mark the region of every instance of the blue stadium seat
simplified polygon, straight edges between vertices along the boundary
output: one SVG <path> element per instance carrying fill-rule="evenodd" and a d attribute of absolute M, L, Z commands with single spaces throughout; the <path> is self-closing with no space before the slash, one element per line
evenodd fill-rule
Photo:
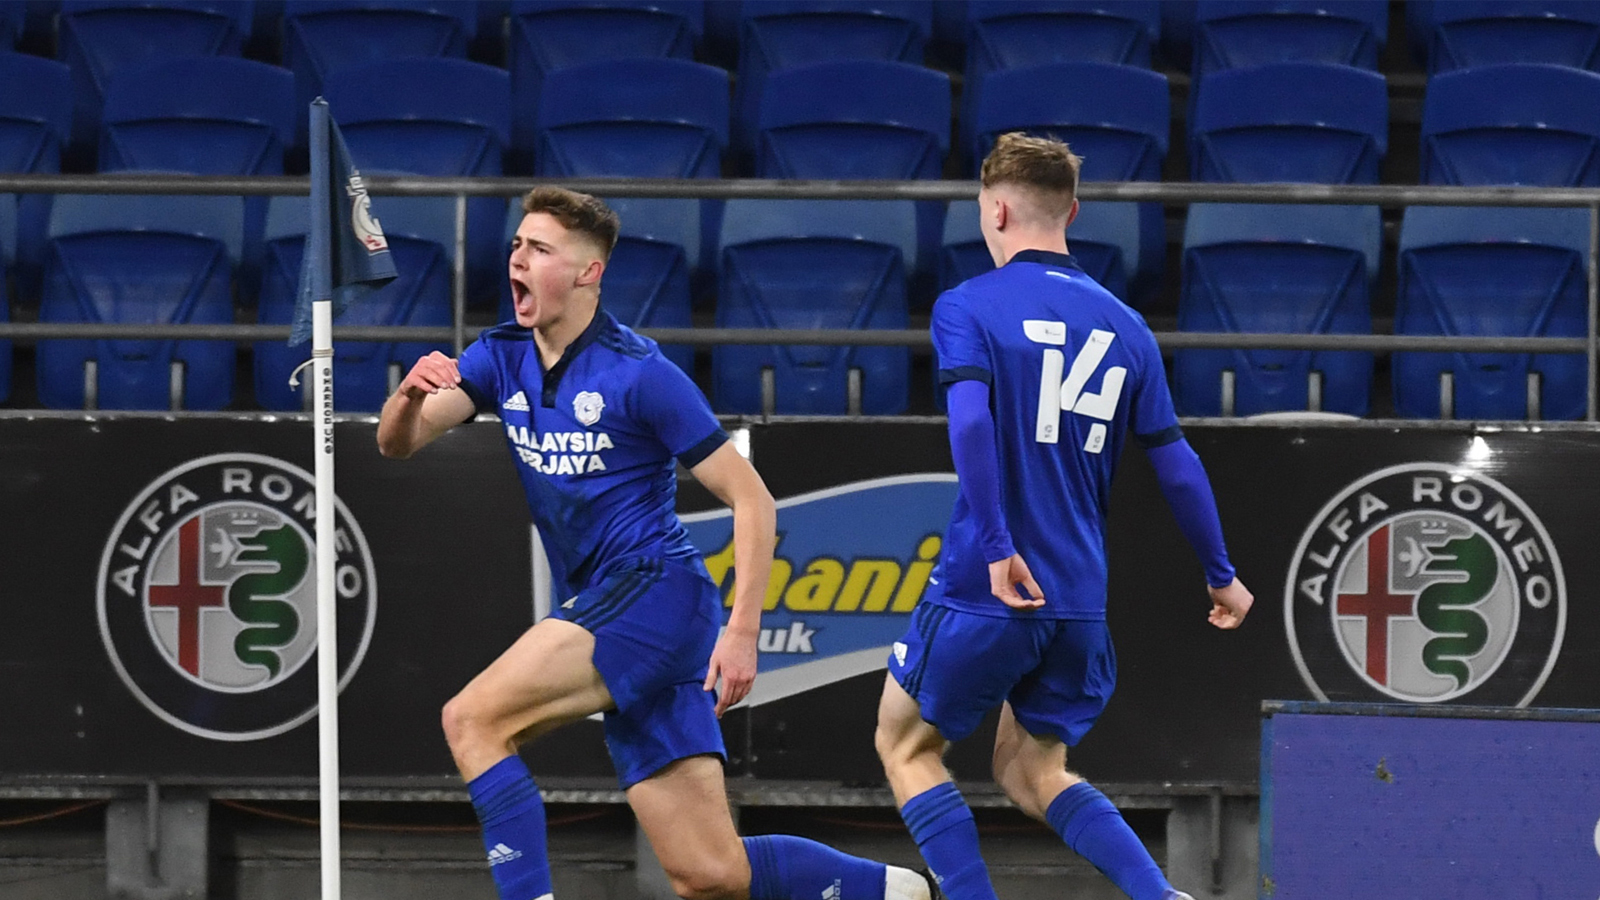
<path fill-rule="evenodd" d="M 316 96 L 325 94 L 325 79 L 341 69 L 389 59 L 428 57 L 463 58 L 475 32 L 478 17 L 476 0 L 285 0 L 283 24 L 283 62 L 295 74 L 297 109 L 303 111 Z M 305 145 L 306 116 L 298 118 L 296 145 Z M 379 94 L 392 91 L 394 87 L 375 83 L 365 86 L 370 93 Z M 334 107 L 336 119 L 342 111 Z"/>
<path fill-rule="evenodd" d="M 717 322 L 722 327 L 835 328 L 907 328 L 906 272 L 914 268 L 917 249 L 916 211 L 911 201 L 783 201 L 729 200 L 722 227 Z M 868 414 L 902 413 L 908 402 L 909 350 L 897 347 L 725 346 L 713 349 L 714 400 L 721 413 L 762 413 L 764 370 L 770 369 L 775 412 L 801 414 L 843 414 L 849 412 L 851 369 L 860 371 L 861 411 Z"/>
<path fill-rule="evenodd" d="M 292 76 L 286 69 L 233 57 L 193 57 L 127 68 L 113 76 L 107 86 L 100 147 L 100 171 L 161 170 L 224 175 L 283 175 L 283 151 L 292 139 L 295 116 Z"/>
<path fill-rule="evenodd" d="M 1387 150 L 1388 104 L 1385 79 L 1377 73 L 1342 65 L 1288 62 L 1215 72 L 1205 77 L 1190 122 L 1190 172 L 1194 181 L 1299 182 L 1338 184 L 1377 184 L 1380 163 Z"/>
<path fill-rule="evenodd" d="M 1578 337 L 1587 334 L 1586 274 L 1589 228 L 1587 209 L 1408 207 L 1401 230 L 1395 333 L 1411 335 L 1541 336 Z M 1579 354 L 1395 353 L 1392 364 L 1396 412 L 1405 417 L 1480 419 L 1578 419 L 1586 413 L 1586 360 Z M 1441 402 L 1441 376 L 1448 373 L 1453 403 L 1448 407 Z M 1530 396 L 1536 399 L 1537 410 L 1530 409 Z"/>
<path fill-rule="evenodd" d="M 1526 185 L 1587 187 L 1600 185 L 1600 73 L 1545 64 L 1507 64 L 1446 72 L 1430 79 L 1423 106 L 1421 153 L 1422 181 L 1432 184 L 1473 185 Z"/>
<path fill-rule="evenodd" d="M 1422 49 L 1418 57 L 1425 61 L 1429 75 L 1465 68 L 1511 63 L 1544 63 L 1600 71 L 1600 4 L 1559 0 L 1453 0 L 1443 3 L 1411 1 L 1406 4 L 1409 29 L 1413 29 L 1413 46 Z"/>
<path fill-rule="evenodd" d="M 605 269 L 602 306 L 623 324 L 633 328 L 692 328 L 691 274 L 697 266 L 701 239 L 697 201 L 681 199 L 618 198 L 605 201 L 618 214 L 621 225 L 618 242 Z M 694 347 L 686 344 L 661 344 L 663 354 L 690 375 L 694 375 Z M 519 197 L 511 200 L 505 225 L 508 244 L 523 218 Z M 508 283 L 502 294 L 498 319 L 505 323 L 516 318 Z"/>
<path fill-rule="evenodd" d="M 1181 331 L 1334 334 L 1371 334 L 1370 295 L 1379 260 L 1382 226 L 1378 207 L 1216 204 L 1191 205 L 1185 232 L 1183 284 L 1178 322 Z M 1246 415 L 1276 411 L 1317 409 L 1361 416 L 1369 410 L 1373 361 L 1370 353 L 1349 352 L 1182 350 L 1175 352 L 1171 383 L 1179 415 Z M 1232 409 L 1224 405 L 1224 373 L 1231 373 L 1234 382 Z M 1320 401 L 1311 404 L 1312 374 L 1320 378 Z"/>
<path fill-rule="evenodd" d="M 942 73 L 906 63 L 854 60 L 790 67 L 769 75 L 758 113 L 759 146 L 756 175 L 768 178 L 938 178 L 949 149 L 951 98 L 949 78 Z"/>
<path fill-rule="evenodd" d="M 1053 62 L 1101 62 L 1150 67 L 1152 47 L 1159 37 L 1161 25 L 1160 4 L 1152 0 L 984 0 L 967 4 L 967 85 L 974 86 L 991 72 Z"/>
<path fill-rule="evenodd" d="M 74 87 L 73 144 L 90 154 L 97 143 L 103 97 L 108 81 L 120 69 L 183 57 L 215 55 L 238 56 L 242 41 L 248 37 L 253 19 L 252 3 L 209 0 L 62 0 L 58 21 L 57 57 L 71 68 Z"/>
<path fill-rule="evenodd" d="M 577 65 L 552 71 L 545 79 L 537 115 L 536 175 L 546 176 L 619 176 L 685 178 L 715 178 L 721 175 L 722 153 L 729 141 L 729 81 L 725 70 L 677 59 L 628 59 Z"/>
<path fill-rule="evenodd" d="M 977 177 L 982 160 L 1000 134 L 1012 131 L 1054 136 L 1067 141 L 1084 160 L 1081 178 L 1086 181 L 1160 181 L 1171 125 L 1170 92 L 1166 77 L 1148 69 L 1109 63 L 1069 62 L 1023 67 L 997 72 L 985 78 L 973 107 L 967 145 L 973 177 Z M 1140 266 L 1125 273 L 1135 286 L 1135 296 L 1143 303 L 1159 290 L 1165 261 L 1166 232 L 1161 203 L 1139 204 L 1141 252 L 1134 254 Z M 1080 257 L 1080 263 L 1089 266 L 1093 255 Z"/>
<path fill-rule="evenodd" d="M 896 61 L 921 66 L 932 27 L 932 2 L 925 0 L 767 0 L 763 2 L 740 4 L 740 32 L 735 131 L 736 146 L 744 153 L 753 152 L 757 122 L 768 75 L 795 66 L 846 60 Z"/>
<path fill-rule="evenodd" d="M 543 81 L 559 69 L 606 61 L 652 58 L 692 59 L 705 27 L 705 5 L 697 0 L 514 0 L 510 11 L 508 61 L 515 104 L 513 115 L 513 142 L 520 169 L 529 169 L 536 141 L 536 114 L 542 114 Z"/>
<path fill-rule="evenodd" d="M 56 199 L 51 212 L 44 291 L 39 314 L 40 322 L 173 323 L 231 324 L 234 320 L 231 280 L 242 242 L 243 199 L 219 196 L 103 196 L 63 194 Z M 102 409 L 222 409 L 232 402 L 235 348 L 230 341 L 40 340 L 36 351 L 39 399 L 47 408 L 80 409 L 86 406 L 87 363 L 96 364 L 94 407 Z M 182 363 L 181 380 L 175 377 L 173 363 Z"/>
<path fill-rule="evenodd" d="M 0 92 L 0 173 L 59 173 L 62 149 L 70 139 L 73 98 L 72 72 L 61 63 L 22 54 L 0 52 L 0 83 L 8 87 Z M 3 195 L 15 207 L 16 227 L 3 251 L 23 269 L 18 275 L 28 282 L 36 282 L 42 267 L 51 196 L 43 194 L 29 194 L 18 197 Z"/>
<path fill-rule="evenodd" d="M 1193 78 L 1221 70 L 1290 61 L 1332 63 L 1374 70 L 1387 37 L 1388 5 L 1370 0 L 1200 0 L 1196 5 L 1193 44 Z"/>
<path fill-rule="evenodd" d="M 1080 205 L 1079 215 L 1067 229 L 1068 248 L 1084 271 L 1124 302 L 1129 300 L 1129 275 L 1140 265 L 1141 243 L 1140 204 L 1091 201 Z M 968 279 L 992 270 L 994 266 L 980 231 L 978 204 L 974 201 L 953 201 L 949 205 L 944 227 L 939 264 L 939 288 L 944 291 Z"/>
<path fill-rule="evenodd" d="M 373 210 L 383 227 L 399 278 L 348 306 L 334 322 L 338 325 L 394 325 L 451 326 L 453 215 L 428 198 L 376 197 Z M 449 345 L 417 341 L 393 343 L 334 341 L 335 408 L 340 411 L 378 411 L 391 391 L 391 372 L 402 378 L 419 357 L 435 350 L 448 353 Z M 308 200 L 300 197 L 273 197 L 267 220 L 267 249 L 258 314 L 261 324 L 287 324 L 292 322 L 308 224 Z M 254 346 L 254 379 L 257 404 L 268 410 L 297 410 L 306 408 L 305 391 L 309 390 L 309 378 L 302 376 L 299 390 L 288 386 L 289 374 L 310 355 L 307 344 L 291 348 L 282 340 L 256 342 Z"/>
<path fill-rule="evenodd" d="M 503 154 L 509 138 L 509 80 L 504 70 L 463 60 L 430 58 L 384 61 L 344 68 L 329 75 L 325 87 L 327 100 L 357 167 L 364 172 L 440 176 L 502 176 Z M 490 304 L 504 273 L 504 248 L 500 241 L 504 202 L 487 197 L 468 200 L 467 242 L 468 298 Z M 454 197 L 417 198 L 454 211 Z M 374 84 L 385 85 L 385 91 L 371 90 Z"/>

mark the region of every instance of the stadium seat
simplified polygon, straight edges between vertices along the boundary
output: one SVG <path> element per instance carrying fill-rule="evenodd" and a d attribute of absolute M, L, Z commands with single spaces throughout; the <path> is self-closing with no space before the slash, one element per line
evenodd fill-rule
<path fill-rule="evenodd" d="M 384 61 L 343 68 L 327 76 L 326 96 L 356 165 L 362 172 L 438 176 L 502 176 L 503 152 L 509 137 L 509 80 L 504 70 L 463 60 L 432 58 Z M 468 295 L 475 303 L 496 296 L 496 286 L 504 274 L 504 248 L 500 241 L 504 204 L 498 197 L 468 199 L 467 243 Z M 453 215 L 455 197 L 416 198 L 445 208 Z M 373 84 L 385 85 L 383 92 L 370 89 Z"/>
<path fill-rule="evenodd" d="M 1401 230 L 1395 333 L 1410 335 L 1543 336 L 1579 337 L 1587 334 L 1586 274 L 1589 228 L 1587 209 L 1408 207 Z M 1405 417 L 1479 419 L 1578 419 L 1586 413 L 1586 362 L 1581 354 L 1395 353 L 1392 366 L 1396 412 Z"/>
<path fill-rule="evenodd" d="M 951 96 L 948 75 L 905 63 L 853 60 L 790 67 L 768 75 L 758 114 L 757 178 L 938 178 L 949 147 Z"/>
<path fill-rule="evenodd" d="M 772 73 L 791 67 L 844 60 L 895 61 L 921 67 L 932 26 L 932 3 L 926 0 L 768 0 L 740 5 L 740 32 L 735 131 L 736 145 L 745 155 L 754 151 L 756 127 L 767 79 Z"/>
<path fill-rule="evenodd" d="M 1559 0 L 1451 0 L 1447 2 L 1407 3 L 1407 18 L 1413 41 L 1430 75 L 1479 66 L 1512 63 L 1543 63 L 1600 71 L 1600 4 Z"/>
<path fill-rule="evenodd" d="M 543 81 L 559 69 L 601 62 L 649 58 L 692 60 L 704 30 L 705 4 L 692 0 L 514 0 L 510 11 L 508 59 L 513 97 L 513 142 L 518 168 L 525 171 L 533 165 L 537 125 L 536 116 L 542 112 Z"/>
<path fill-rule="evenodd" d="M 721 175 L 722 154 L 729 141 L 729 81 L 725 70 L 677 59 L 627 59 L 577 65 L 552 71 L 545 79 L 537 114 L 536 174 L 543 176 L 618 176 L 684 178 L 715 178 Z"/>
<path fill-rule="evenodd" d="M 1159 37 L 1161 22 L 1160 4 L 1152 0 L 985 0 L 967 3 L 967 84 L 973 87 L 991 72 L 1053 62 L 1101 62 L 1150 67 L 1152 47 Z"/>
<path fill-rule="evenodd" d="M 1190 207 L 1185 233 L 1183 285 L 1177 325 L 1181 331 L 1319 334 L 1371 334 L 1370 295 L 1379 260 L 1382 226 L 1378 207 L 1287 205 L 1197 204 Z M 1263 350 L 1178 350 L 1174 355 L 1171 386 L 1180 415 L 1245 415 L 1284 410 L 1325 410 L 1361 416 L 1369 410 L 1373 361 L 1370 353 Z"/>
<path fill-rule="evenodd" d="M 1332 184 L 1377 184 L 1388 137 L 1388 103 L 1385 79 L 1377 73 L 1344 65 L 1288 62 L 1215 72 L 1205 77 L 1190 120 L 1190 176 L 1196 181 L 1267 182 L 1306 182 Z"/>
<path fill-rule="evenodd" d="M 231 324 L 234 320 L 231 280 L 242 242 L 243 200 L 237 197 L 209 196 L 62 195 L 53 204 L 40 321 L 158 324 L 175 323 Z M 43 405 L 53 408 L 218 410 L 231 404 L 235 357 L 233 342 L 184 340 L 45 340 L 37 345 L 38 396 Z"/>
<path fill-rule="evenodd" d="M 339 325 L 389 326 L 393 325 L 448 326 L 452 324 L 451 286 L 454 213 L 427 198 L 376 197 L 373 211 L 383 227 L 399 278 L 348 306 L 334 322 Z M 377 412 L 397 382 L 420 357 L 435 350 L 450 353 L 449 345 L 418 341 L 393 343 L 334 341 L 335 408 L 340 411 Z M 292 322 L 309 218 L 305 197 L 273 197 L 267 220 L 267 248 L 258 314 L 261 324 L 288 324 Z M 309 378 L 302 377 L 299 390 L 287 385 L 291 372 L 309 357 L 309 346 L 290 347 L 282 340 L 256 342 L 254 346 L 254 379 L 257 404 L 268 410 L 299 410 L 305 408 Z"/>
<path fill-rule="evenodd" d="M 57 55 L 72 71 L 74 89 L 73 144 L 86 154 L 92 154 L 98 141 L 101 109 L 108 80 L 120 69 L 176 58 L 213 55 L 238 56 L 242 42 L 249 34 L 253 17 L 252 3 L 217 0 L 62 0 L 57 27 Z"/>
<path fill-rule="evenodd" d="M 1090 201 L 1080 205 L 1079 215 L 1066 231 L 1069 250 L 1084 271 L 1124 302 L 1129 300 L 1129 273 L 1138 268 L 1141 250 L 1140 204 Z M 980 231 L 978 204 L 974 201 L 951 201 L 945 221 L 939 263 L 939 288 L 944 291 L 968 279 L 992 270 L 994 266 Z"/>
<path fill-rule="evenodd" d="M 701 240 L 696 201 L 680 199 L 620 198 L 605 201 L 620 216 L 620 236 L 605 270 L 602 307 L 623 324 L 633 328 L 692 328 L 691 275 L 697 264 Z M 694 373 L 694 347 L 687 344 L 661 344 L 662 353 L 692 377 Z M 506 224 L 507 243 L 523 219 L 519 197 L 510 202 Z M 516 318 L 508 283 L 502 292 L 498 320 L 506 323 Z"/>
<path fill-rule="evenodd" d="M 165 170 L 197 174 L 262 175 L 283 174 L 283 149 L 291 142 L 295 114 L 292 77 L 286 69 L 233 57 L 192 57 L 126 68 L 113 75 L 107 85 L 100 146 L 100 171 Z"/>
<path fill-rule="evenodd" d="M 285 0 L 283 24 L 283 62 L 295 74 L 297 109 L 303 111 L 316 96 L 325 94 L 324 82 L 331 74 L 344 68 L 399 58 L 436 57 L 463 58 L 475 32 L 478 17 L 476 0 Z M 306 131 L 305 116 L 297 117 L 296 146 L 304 146 Z M 372 94 L 392 93 L 394 87 L 374 82 L 364 87 Z M 336 105 L 333 109 L 336 120 L 343 113 Z"/>
<path fill-rule="evenodd" d="M 0 173 L 59 173 L 61 154 L 70 137 L 73 96 L 71 71 L 61 63 L 17 53 L 0 53 L 0 83 L 8 87 L 0 92 Z M 19 279 L 31 284 L 36 283 L 43 261 L 51 195 L 28 194 L 24 195 L 0 195 L 13 206 L 14 230 L 2 249 L 5 255 L 20 266 Z"/>
<path fill-rule="evenodd" d="M 1321 62 L 1375 70 L 1387 36 L 1388 5 L 1370 0 L 1199 0 L 1196 5 L 1193 39 L 1193 77 L 1197 80 L 1216 71 L 1280 62 Z"/>
<path fill-rule="evenodd" d="M 907 328 L 906 272 L 914 268 L 917 250 L 916 213 L 911 201 L 729 200 L 722 227 L 717 326 L 732 328 Z M 908 401 L 909 350 L 899 347 L 767 346 L 722 346 L 713 350 L 714 403 L 720 412 L 759 413 L 768 407 L 779 413 L 836 415 L 852 412 L 852 383 L 859 384 L 860 413 L 893 414 L 904 411 Z"/>
<path fill-rule="evenodd" d="M 1422 115 L 1420 164 L 1424 183 L 1458 185 L 1523 185 L 1589 187 L 1600 185 L 1600 73 L 1545 64 L 1510 64 L 1451 71 L 1429 79 Z"/>
<path fill-rule="evenodd" d="M 982 161 L 999 135 L 1014 130 L 1066 140 L 1084 160 L 1081 178 L 1086 181 L 1160 181 L 1171 125 L 1170 92 L 1166 77 L 1147 69 L 1110 63 L 1070 62 L 1021 67 L 994 73 L 985 78 L 973 107 L 966 146 L 973 176 L 977 177 Z M 1138 261 L 1138 267 L 1124 272 L 1137 289 L 1133 293 L 1142 303 L 1159 290 L 1165 262 L 1166 232 L 1161 203 L 1138 205 L 1141 250 L 1125 257 L 1124 262 Z M 1081 252 L 1079 262 L 1094 275 L 1095 254 L 1087 247 Z M 1082 238 L 1086 229 L 1081 222 L 1075 233 Z M 1117 295 L 1128 300 L 1125 290 Z"/>

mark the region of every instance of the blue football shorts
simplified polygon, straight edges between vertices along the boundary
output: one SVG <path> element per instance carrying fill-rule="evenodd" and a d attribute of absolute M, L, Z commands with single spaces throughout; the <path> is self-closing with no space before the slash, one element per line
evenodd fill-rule
<path fill-rule="evenodd" d="M 606 742 L 623 790 L 647 778 L 677 759 L 712 753 L 726 760 L 725 746 L 715 711 L 715 694 L 702 689 L 720 626 L 721 597 L 700 560 L 680 561 L 658 558 L 631 558 L 614 563 L 601 579 L 551 614 L 587 629 L 595 638 L 593 660 L 617 707 L 603 714 Z"/>
<path fill-rule="evenodd" d="M 988 712 L 1008 700 L 1020 725 L 1031 735 L 1054 735 L 1069 746 L 1076 745 L 1102 712 L 1114 688 L 1116 667 L 1114 651 L 1105 621 L 985 616 L 923 602 L 914 609 L 906 635 L 894 645 L 888 663 L 889 673 L 919 705 L 923 719 L 936 727 L 946 740 L 957 741 L 973 733 Z"/>

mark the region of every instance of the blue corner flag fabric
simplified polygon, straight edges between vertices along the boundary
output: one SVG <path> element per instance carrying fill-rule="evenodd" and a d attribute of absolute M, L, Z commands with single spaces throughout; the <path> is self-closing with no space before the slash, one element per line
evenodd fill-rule
<path fill-rule="evenodd" d="M 312 337 L 312 302 L 331 299 L 335 319 L 351 301 L 394 280 L 397 275 L 381 226 L 371 214 L 368 192 L 325 101 L 319 97 L 310 105 L 310 226 L 300 276 L 290 346 L 298 345 Z"/>

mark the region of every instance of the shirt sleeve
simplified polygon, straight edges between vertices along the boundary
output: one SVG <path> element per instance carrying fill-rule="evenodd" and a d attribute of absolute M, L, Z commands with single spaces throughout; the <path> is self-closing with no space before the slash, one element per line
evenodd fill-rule
<path fill-rule="evenodd" d="M 1148 450 L 1174 443 L 1183 437 L 1172 402 L 1159 347 L 1153 335 L 1141 319 L 1131 335 L 1130 344 L 1137 356 L 1138 377 L 1130 407 L 1130 430 L 1139 444 Z"/>
<path fill-rule="evenodd" d="M 958 291 L 946 291 L 936 302 L 933 311 L 930 330 L 934 349 L 939 383 L 945 385 L 964 380 L 974 380 L 993 385 L 993 366 L 983 329 L 965 302 L 965 296 Z"/>
<path fill-rule="evenodd" d="M 644 375 L 636 385 L 637 408 L 634 416 L 649 425 L 666 449 L 687 467 L 692 468 L 720 447 L 729 437 L 721 427 L 704 396 L 696 385 L 676 364 L 658 356 L 647 362 Z"/>
<path fill-rule="evenodd" d="M 962 380 L 950 385 L 948 397 L 950 443 L 959 486 L 977 525 L 979 544 L 986 562 L 991 563 L 1005 559 L 1017 553 L 1006 526 L 1001 495 L 998 452 L 994 424 L 990 409 L 988 388 L 974 380 Z"/>
<path fill-rule="evenodd" d="M 464 349 L 457 361 L 458 369 L 462 379 L 461 387 L 474 403 L 478 413 L 497 413 L 501 387 L 499 367 L 488 347 L 489 340 L 485 334 L 480 334 L 479 339 Z"/>

